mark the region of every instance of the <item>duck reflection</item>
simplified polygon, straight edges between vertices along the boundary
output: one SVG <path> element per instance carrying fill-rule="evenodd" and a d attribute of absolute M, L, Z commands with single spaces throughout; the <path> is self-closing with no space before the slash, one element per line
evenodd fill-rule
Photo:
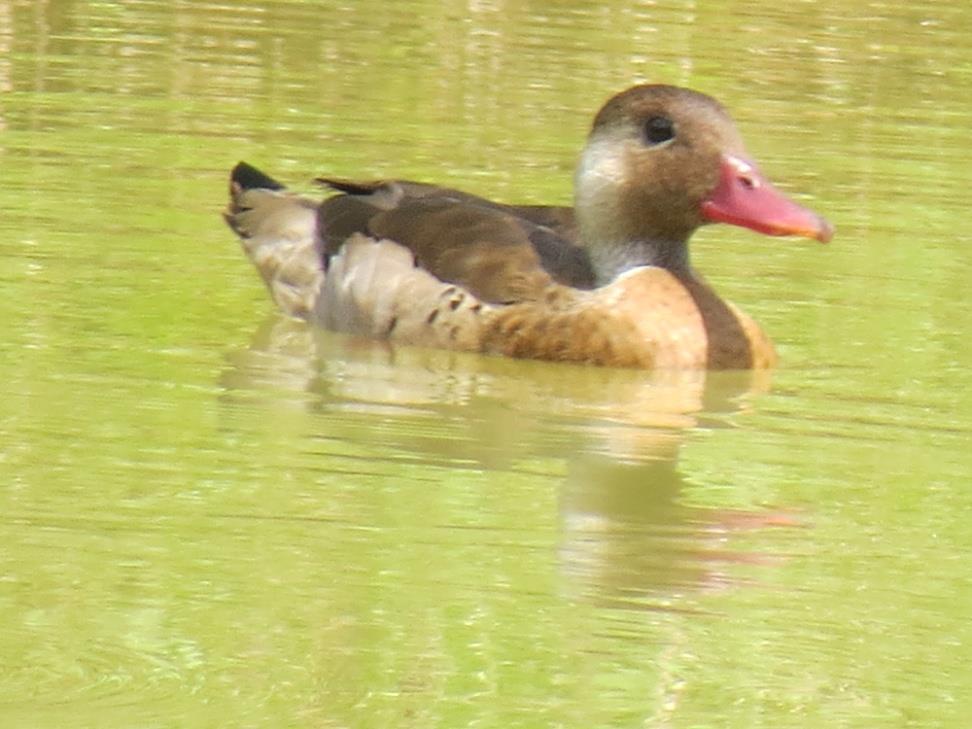
<path fill-rule="evenodd" d="M 478 356 L 441 350 L 395 349 L 384 343 L 313 330 L 301 323 L 274 316 L 257 331 L 249 348 L 234 354 L 222 381 L 228 398 L 259 392 L 300 407 L 329 410 L 327 438 L 361 438 L 362 430 L 390 420 L 405 426 L 381 429 L 382 448 L 409 455 L 409 462 L 481 470 L 535 469 L 538 462 L 563 475 L 559 496 L 559 562 L 569 596 L 624 608 L 671 609 L 670 598 L 688 591 L 717 590 L 733 584 L 731 564 L 773 564 L 767 555 L 732 551 L 727 545 L 738 530 L 795 525 L 798 521 L 787 513 L 720 509 L 685 503 L 686 481 L 679 465 L 680 451 L 689 433 L 726 426 L 769 387 L 768 372 L 709 373 L 697 371 L 646 372 L 588 368 Z M 354 433 L 339 432 L 349 418 L 358 424 Z"/>
<path fill-rule="evenodd" d="M 688 505 L 684 501 L 685 482 L 674 460 L 658 460 L 629 464 L 595 456 L 578 458 L 571 466 L 560 499 L 561 565 L 575 596 L 615 607 L 650 609 L 672 609 L 666 598 L 692 591 L 722 590 L 735 583 L 730 566 L 740 564 L 773 565 L 778 558 L 761 553 L 734 551 L 728 546 L 735 531 L 799 524 L 793 515 L 782 512 L 747 511 Z"/>

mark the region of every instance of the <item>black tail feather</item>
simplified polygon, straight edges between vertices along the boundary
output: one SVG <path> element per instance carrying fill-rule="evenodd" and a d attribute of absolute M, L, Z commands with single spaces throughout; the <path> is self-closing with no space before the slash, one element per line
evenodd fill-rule
<path fill-rule="evenodd" d="M 258 189 L 281 190 L 285 189 L 285 186 L 246 162 L 240 161 L 233 169 L 231 173 L 231 180 L 243 190 Z"/>

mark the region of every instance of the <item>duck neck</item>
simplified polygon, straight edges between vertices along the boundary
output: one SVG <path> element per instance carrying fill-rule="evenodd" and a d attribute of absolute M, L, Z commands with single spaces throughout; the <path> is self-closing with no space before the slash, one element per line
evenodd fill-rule
<path fill-rule="evenodd" d="M 687 241 L 641 240 L 625 240 L 612 242 L 602 241 L 587 243 L 586 247 L 589 253 L 596 276 L 598 287 L 609 283 L 628 270 L 642 266 L 651 266 L 663 268 L 680 277 L 687 276 L 691 273 L 688 245 Z"/>

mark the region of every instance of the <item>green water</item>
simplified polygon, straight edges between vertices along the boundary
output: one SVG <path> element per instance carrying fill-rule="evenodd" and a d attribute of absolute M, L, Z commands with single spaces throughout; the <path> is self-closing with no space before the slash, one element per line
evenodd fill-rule
<path fill-rule="evenodd" d="M 0 724 L 4 727 L 959 727 L 972 712 L 971 448 L 972 241 L 967 226 L 972 10 L 967 3 L 800 2 L 787 4 L 519 2 L 0 2 L 0 673 Z M 243 158 L 306 190 L 313 175 L 400 176 L 446 183 L 513 202 L 569 202 L 572 168 L 591 116 L 606 97 L 637 79 L 677 83 L 712 93 L 728 104 L 764 171 L 839 227 L 830 246 L 772 239 L 713 225 L 694 240 L 695 262 L 722 291 L 761 321 L 779 345 L 783 363 L 769 381 L 742 375 L 645 375 L 384 347 L 308 330 L 275 315 L 261 284 L 221 221 L 228 168 Z"/>

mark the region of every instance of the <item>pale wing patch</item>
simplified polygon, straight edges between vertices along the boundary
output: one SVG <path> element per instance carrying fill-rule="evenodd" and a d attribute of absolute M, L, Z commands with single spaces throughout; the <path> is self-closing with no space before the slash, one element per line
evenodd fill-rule
<path fill-rule="evenodd" d="M 476 351 L 480 348 L 482 325 L 495 308 L 484 304 L 464 289 L 442 281 L 415 265 L 411 251 L 392 241 L 374 239 L 356 233 L 343 244 L 339 253 L 330 259 L 326 280 L 315 313 L 315 322 L 329 329 L 414 345 Z"/>

